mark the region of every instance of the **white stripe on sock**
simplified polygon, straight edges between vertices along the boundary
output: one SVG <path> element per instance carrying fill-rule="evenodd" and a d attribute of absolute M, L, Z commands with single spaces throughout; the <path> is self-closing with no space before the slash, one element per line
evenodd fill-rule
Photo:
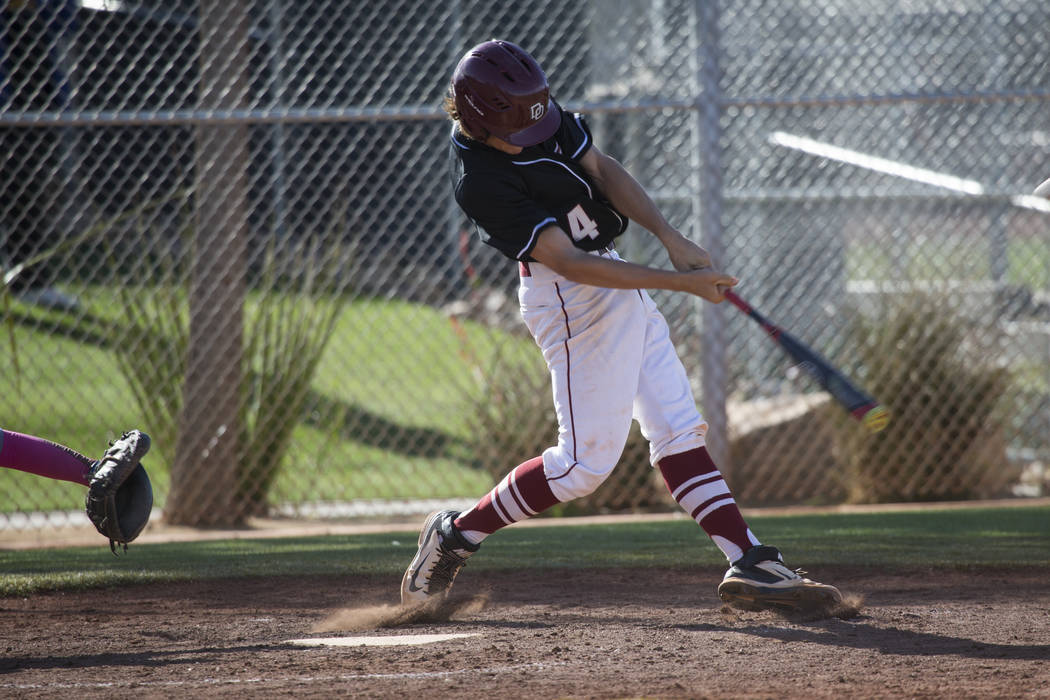
<path fill-rule="evenodd" d="M 498 485 L 491 490 L 489 495 L 495 512 L 506 525 L 512 524 L 515 521 L 510 518 L 509 514 L 505 513 L 499 498 L 499 487 Z"/>
<path fill-rule="evenodd" d="M 710 479 L 714 477 L 721 477 L 720 472 L 716 471 L 709 472 L 691 478 L 684 482 L 672 493 L 672 497 L 677 501 L 681 493 L 696 483 Z"/>
<path fill-rule="evenodd" d="M 477 545 L 481 543 L 488 535 L 489 533 L 473 530 L 461 530 L 459 532 L 466 540 L 472 544 Z"/>
<path fill-rule="evenodd" d="M 722 536 L 714 535 L 710 538 L 722 552 L 730 563 L 739 560 L 744 554 L 740 547 Z"/>
<path fill-rule="evenodd" d="M 705 508 L 697 515 L 696 520 L 699 524 L 708 515 L 715 510 L 724 506 L 736 503 L 732 498 L 726 498 L 715 502 Z"/>
<path fill-rule="evenodd" d="M 725 495 L 730 493 L 729 487 L 723 479 L 719 479 L 710 483 L 695 488 L 691 491 L 685 494 L 678 502 L 688 515 L 704 503 L 714 498 Z M 699 522 L 699 515 L 697 519 Z"/>
<path fill-rule="evenodd" d="M 517 501 L 524 507 L 525 517 L 531 517 L 537 514 L 534 510 L 533 511 L 519 489 L 516 483 L 516 475 L 513 470 L 510 474 L 510 485 L 513 491 L 513 494 L 517 496 Z"/>

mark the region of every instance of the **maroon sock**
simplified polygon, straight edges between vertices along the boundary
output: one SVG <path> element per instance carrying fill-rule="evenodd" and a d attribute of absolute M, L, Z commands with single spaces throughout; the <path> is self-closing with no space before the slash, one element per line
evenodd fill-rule
<path fill-rule="evenodd" d="M 704 446 L 666 457 L 657 464 L 673 497 L 679 504 L 705 531 L 731 562 L 736 561 L 751 547 L 760 543 L 750 531 L 728 487 Z"/>
<path fill-rule="evenodd" d="M 88 471 L 93 461 L 69 448 L 41 438 L 0 429 L 0 467 L 17 469 L 54 479 L 69 481 L 84 485 L 88 484 Z"/>
<path fill-rule="evenodd" d="M 488 535 L 503 527 L 538 514 L 559 502 L 549 487 L 544 471 L 542 457 L 536 457 L 517 466 L 472 508 L 458 516 L 454 523 L 469 541 L 477 545 Z"/>

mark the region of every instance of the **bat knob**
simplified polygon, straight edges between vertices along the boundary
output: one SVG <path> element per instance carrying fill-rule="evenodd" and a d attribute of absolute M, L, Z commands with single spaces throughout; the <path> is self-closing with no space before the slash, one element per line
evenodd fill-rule
<path fill-rule="evenodd" d="M 889 421 L 889 412 L 881 405 L 876 405 L 864 414 L 861 420 L 862 424 L 866 427 L 869 432 L 874 433 L 882 431 L 887 425 Z"/>

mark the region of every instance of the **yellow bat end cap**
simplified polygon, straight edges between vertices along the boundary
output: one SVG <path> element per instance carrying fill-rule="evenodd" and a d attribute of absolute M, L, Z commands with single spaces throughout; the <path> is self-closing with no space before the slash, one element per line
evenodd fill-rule
<path fill-rule="evenodd" d="M 889 419 L 889 412 L 882 406 L 880 405 L 873 408 L 866 413 L 862 420 L 862 424 L 872 433 L 876 433 L 881 431 L 888 425 Z"/>

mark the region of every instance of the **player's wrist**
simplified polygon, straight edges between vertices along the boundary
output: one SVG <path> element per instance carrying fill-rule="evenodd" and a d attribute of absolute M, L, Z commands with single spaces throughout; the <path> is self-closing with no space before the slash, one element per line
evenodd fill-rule
<path fill-rule="evenodd" d="M 685 238 L 676 228 L 669 225 L 655 228 L 652 232 L 657 239 L 666 246 Z"/>

